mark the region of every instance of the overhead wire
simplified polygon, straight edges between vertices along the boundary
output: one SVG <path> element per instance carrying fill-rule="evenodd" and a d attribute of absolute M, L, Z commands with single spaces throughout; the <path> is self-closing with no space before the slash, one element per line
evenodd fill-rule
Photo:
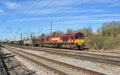
<path fill-rule="evenodd" d="M 23 20 L 24 17 L 27 16 L 31 9 L 32 9 L 38 4 L 34 3 L 33 3 L 29 9 L 25 11 L 27 12 L 22 16 L 21 15 L 21 19 L 19 20 Z M 24 34 L 28 35 L 29 34 L 18 31 L 18 34 L 22 34 L 20 33 Z M 20 25 L 20 22 L 16 22 L 18 23 L 14 25 L 19 25 L 20 27 L 19 23 Z M 39 1 L 41 2 L 42 0 Z M 30 31 L 30 28 L 29 29 Z"/>
<path fill-rule="evenodd" d="M 66 11 L 65 9 L 69 7 L 73 6 L 77 4 L 82 4 L 84 2 L 78 3 L 78 1 L 76 2 L 71 4 L 61 8 L 56 10 L 57 12 L 62 11 Z M 21 19 L 22 20 L 30 13 L 30 11 L 38 4 L 34 3 L 36 4 L 32 5 L 32 7 L 27 10 L 26 14 L 23 15 Z M 40 8 L 38 9 L 42 9 L 46 7 L 54 1 L 52 0 L 50 1 Z M 38 12 L 43 11 L 41 10 L 37 11 L 35 12 Z M 34 15 L 36 14 L 32 14 L 31 16 L 30 14 L 30 17 Z M 108 3 L 108 5 L 112 4 L 113 3 Z M 72 9 L 70 8 L 68 9 L 67 10 L 68 10 Z M 21 24 L 19 21 L 18 24 Z M 117 2 L 112 2 L 115 3 Z M 85 0 L 81 0 L 83 1 Z M 118 1 L 120 0 L 116 0 Z M 43 0 L 41 0 L 41 1 L 42 1 Z M 22 23 L 23 23 L 24 22 L 22 22 Z"/>
<path fill-rule="evenodd" d="M 29 8 L 27 12 L 25 12 L 27 13 L 23 15 L 21 19 L 21 21 L 28 15 L 35 6 L 37 6 L 39 5 L 35 3 L 31 8 Z M 49 0 L 51 1 L 47 3 L 43 6 L 38 9 L 40 9 L 44 8 L 49 5 L 52 1 L 53 1 L 55 0 Z M 31 16 L 30 14 L 30 17 L 34 15 L 36 14 L 32 14 Z M 39 2 L 38 3 L 42 2 L 44 0 L 42 0 Z M 41 11 L 39 10 L 40 11 L 35 11 L 37 12 Z"/>
<path fill-rule="evenodd" d="M 96 9 L 104 8 L 104 7 L 112 5 L 120 1 L 118 0 L 113 1 L 115 0 L 111 0 L 110 2 L 104 3 L 105 5 L 104 6 L 102 5 L 95 8 Z"/>
<path fill-rule="evenodd" d="M 54 11 L 55 12 L 60 12 L 58 13 L 63 12 L 67 10 L 72 9 L 69 7 L 72 7 L 76 5 L 76 4 L 79 5 L 84 3 L 84 0 L 80 0 L 82 1 L 75 1 L 74 3 L 70 4 L 67 5 L 61 8 Z M 65 8 L 70 8 L 68 9 Z M 50 30 L 49 28 L 48 30 Z M 54 28 L 54 30 L 55 30 L 55 29 Z"/>
<path fill-rule="evenodd" d="M 9 13 L 9 17 L 7 16 L 2 20 L 0 25 L 2 26 L 3 25 L 8 24 L 9 19 L 13 16 L 13 12 L 11 12 L 11 14 L 9 11 L 10 15 Z M 16 8 L 19 4 L 21 1 L 22 0 L 19 0 L 15 2 L 14 8 Z M 5 29 L 4 33 L 6 33 L 3 35 L 8 35 L 6 34 L 10 32 L 8 32 L 7 33 L 8 29 Z M 9 30 L 11 33 L 12 31 L 13 30 Z M 8 15 L 8 14 L 7 13 L 7 15 Z"/>
<path fill-rule="evenodd" d="M 66 11 L 66 10 L 71 10 L 72 11 L 71 9 L 73 8 L 70 8 L 70 7 L 77 6 L 77 5 L 80 5 L 84 3 L 84 0 L 81 1 L 81 3 L 79 3 L 79 1 L 73 3 L 71 4 L 56 10 L 55 12 L 58 12 L 61 11 L 62 12 Z M 110 5 L 113 4 L 119 1 L 120 0 L 112 1 L 113 2 L 107 3 L 107 5 Z M 66 9 L 67 7 L 68 9 Z M 98 8 L 97 9 L 98 9 Z M 66 10 L 65 10 L 66 9 Z"/>
<path fill-rule="evenodd" d="M 74 7 L 83 4 L 84 2 L 87 2 L 85 0 L 81 0 L 81 3 L 79 3 L 79 1 L 75 2 L 69 5 L 67 5 L 68 6 L 62 7 L 62 8 L 55 10 L 55 12 L 59 12 L 60 10 L 62 13 L 63 11 L 70 10 L 72 11 L 71 9 L 73 8 L 69 8 L 74 6 Z M 118 0 L 107 3 L 106 5 L 111 5 L 120 1 Z M 104 7 L 102 6 L 96 8 Z M 67 7 L 68 9 L 66 9 Z M 89 1 L 89 0 L 88 0 Z M 66 10 L 65 10 L 66 9 Z"/>
<path fill-rule="evenodd" d="M 54 0 L 51 0 L 44 5 L 45 6 L 39 7 L 39 10 L 33 13 L 38 13 L 43 10 L 40 10 L 50 5 Z M 33 17 L 31 16 L 35 15 L 37 14 L 32 14 L 28 17 Z M 30 11 L 29 10 L 29 12 L 30 12 Z M 28 14 L 29 14 L 29 13 L 28 12 Z M 24 18 L 24 17 L 23 16 L 23 18 Z M 42 30 L 42 29 L 41 28 L 41 30 Z"/>
<path fill-rule="evenodd" d="M 70 6 L 74 4 L 78 3 L 78 1 L 75 2 L 69 5 L 63 7 L 54 11 L 55 12 L 57 12 L 62 9 L 62 10 L 69 6 Z M 44 29 L 47 30 L 51 30 L 49 29 Z M 52 1 L 53 1 L 54 0 L 52 0 Z"/>
<path fill-rule="evenodd" d="M 21 20 L 26 16 L 28 15 L 31 10 L 32 9 L 36 6 L 37 6 L 36 2 L 34 4 L 33 3 L 29 9 L 28 7 L 28 11 L 27 9 L 25 13 L 22 17 Z M 39 0 L 41 1 L 37 3 L 39 3 L 43 0 Z"/>
<path fill-rule="evenodd" d="M 36 4 L 32 6 L 27 12 L 27 13 L 22 16 L 21 21 L 28 15 L 35 6 L 39 6 L 35 3 Z M 38 9 L 42 9 L 46 7 L 51 4 L 54 0 L 51 0 L 48 2 L 43 6 Z M 17 25 L 20 24 L 22 25 L 23 21 L 21 24 L 19 21 Z M 36 14 L 33 14 L 28 17 L 31 17 Z M 41 11 L 42 10 L 38 10 L 37 12 L 36 10 L 36 13 Z M 39 2 L 40 3 L 42 0 Z M 41 28 L 41 30 L 42 30 L 42 29 Z"/>
<path fill-rule="evenodd" d="M 81 1 L 77 1 L 71 4 L 67 5 L 63 7 L 54 11 L 54 12 L 58 12 L 61 11 L 62 12 L 62 11 L 65 11 L 70 9 L 70 7 L 71 7 L 82 4 L 84 3 L 84 0 L 81 0 Z M 67 8 L 69 7 L 69 9 L 66 9 Z M 66 9 L 66 10 L 65 10 Z"/>
<path fill-rule="evenodd" d="M 1 25 L 4 25 L 5 22 L 6 24 L 8 20 L 13 14 L 13 13 L 12 11 L 9 15 L 9 18 L 8 16 L 4 17 L 6 18 L 1 21 L 2 22 Z M 16 8 L 21 1 L 22 0 L 19 0 L 15 3 L 14 8 Z"/>

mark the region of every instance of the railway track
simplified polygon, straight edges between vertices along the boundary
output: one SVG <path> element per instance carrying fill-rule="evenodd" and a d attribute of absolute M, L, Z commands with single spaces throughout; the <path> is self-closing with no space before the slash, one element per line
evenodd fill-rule
<path fill-rule="evenodd" d="M 47 68 L 47 69 L 51 70 L 59 75 L 106 75 L 95 71 L 93 71 L 79 67 L 65 63 L 58 61 L 48 58 L 36 55 L 32 53 L 26 52 L 22 50 L 17 49 L 9 47 L 4 47 L 7 49 L 17 54 L 21 55 L 21 56 L 26 58 L 38 64 L 42 65 L 42 66 Z"/>
<path fill-rule="evenodd" d="M 73 50 L 60 48 L 51 48 L 43 47 L 39 47 L 27 46 L 14 45 L 9 44 L 11 45 L 8 46 L 12 46 L 26 48 L 43 48 L 49 50 L 56 50 L 54 51 L 58 50 L 56 51 L 66 52 L 79 53 L 88 53 L 89 54 L 99 52 L 99 53 L 103 53 L 104 55 L 104 53 L 109 54 L 109 53 L 116 54 L 120 54 L 120 52 L 108 51 L 102 51 L 96 50 L 98 51 L 92 50 L 93 51 L 89 50 L 91 51 L 87 50 L 82 51 L 78 50 Z M 97 55 L 99 55 L 98 53 Z"/>
<path fill-rule="evenodd" d="M 46 48 L 34 47 L 18 46 L 15 47 L 17 47 L 27 49 L 33 50 L 42 51 L 50 53 L 59 55 L 66 56 L 79 59 L 83 59 L 92 61 L 97 62 L 105 63 L 115 65 L 120 66 L 120 56 L 114 56 L 99 54 L 93 54 L 85 52 L 76 52 L 64 50 L 55 50 L 51 48 L 50 49 Z"/>

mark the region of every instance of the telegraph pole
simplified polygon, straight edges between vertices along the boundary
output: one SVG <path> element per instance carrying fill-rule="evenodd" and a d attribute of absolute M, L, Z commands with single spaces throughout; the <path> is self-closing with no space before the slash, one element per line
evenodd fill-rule
<path fill-rule="evenodd" d="M 22 39 L 22 32 L 21 34 L 21 41 Z"/>
<path fill-rule="evenodd" d="M 30 36 L 32 40 L 35 33 L 31 32 L 30 35 Z"/>
<path fill-rule="evenodd" d="M 51 23 L 51 30 L 50 28 L 51 32 L 51 36 L 52 34 L 52 20 Z"/>
<path fill-rule="evenodd" d="M 16 36 L 14 34 L 14 41 L 16 41 Z"/>

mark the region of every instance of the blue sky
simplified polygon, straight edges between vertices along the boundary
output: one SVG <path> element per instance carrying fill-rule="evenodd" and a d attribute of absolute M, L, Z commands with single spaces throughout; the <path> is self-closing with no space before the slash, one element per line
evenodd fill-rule
<path fill-rule="evenodd" d="M 31 35 L 29 34 L 32 33 L 36 33 L 33 35 L 41 35 L 39 34 L 43 33 L 47 34 L 50 33 L 50 23 L 52 20 L 53 27 L 53 31 L 55 31 L 60 30 L 65 32 L 67 29 L 71 29 L 75 30 L 80 29 L 87 27 L 91 27 L 93 30 L 93 32 L 96 32 L 98 28 L 100 28 L 101 27 L 103 23 L 114 21 L 120 21 L 120 1 L 118 0 L 0 0 L 0 37 L 1 35 L 0 40 L 5 40 L 6 38 L 10 40 L 19 39 L 20 39 L 20 33 L 23 33 L 23 35 L 25 38 Z"/>

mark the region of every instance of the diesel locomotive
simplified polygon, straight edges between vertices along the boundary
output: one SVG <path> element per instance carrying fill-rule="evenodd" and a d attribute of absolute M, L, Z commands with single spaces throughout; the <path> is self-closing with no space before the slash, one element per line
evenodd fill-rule
<path fill-rule="evenodd" d="M 72 34 L 66 34 L 58 36 L 52 36 L 44 37 L 42 41 L 42 46 L 53 47 L 66 48 L 75 49 L 73 48 L 83 49 L 85 47 L 84 40 L 84 35 L 83 34 L 79 32 L 80 33 Z"/>

